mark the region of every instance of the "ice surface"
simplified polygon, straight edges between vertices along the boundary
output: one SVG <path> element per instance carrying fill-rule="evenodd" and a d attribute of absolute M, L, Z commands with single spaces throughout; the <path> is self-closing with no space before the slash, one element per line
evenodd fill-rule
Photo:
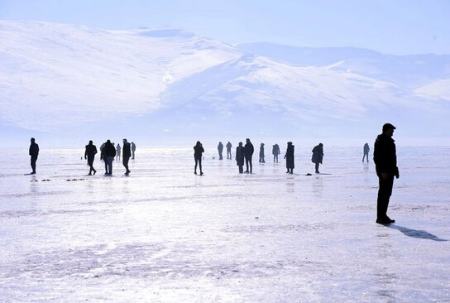
<path fill-rule="evenodd" d="M 234 161 L 212 159 L 214 150 L 208 149 L 204 163 L 205 177 L 194 176 L 192 149 L 156 149 L 138 150 L 136 161 L 131 162 L 131 177 L 124 177 L 122 166 L 115 163 L 113 178 L 102 176 L 102 162 L 96 160 L 97 176 L 86 176 L 88 170 L 79 150 L 42 150 L 38 163 L 38 176 L 24 176 L 29 170 L 26 151 L 3 151 L 0 166 L 0 302 L 450 302 L 450 241 L 449 216 L 450 148 L 399 148 L 400 180 L 396 181 L 389 213 L 398 223 L 388 228 L 374 223 L 377 182 L 372 166 L 361 165 L 361 149 L 325 147 L 324 175 L 305 176 L 314 169 L 309 161 L 310 149 L 297 148 L 295 176 L 285 175 L 284 163 L 273 164 L 269 156 L 265 165 L 255 164 L 255 175 L 239 175 Z"/>

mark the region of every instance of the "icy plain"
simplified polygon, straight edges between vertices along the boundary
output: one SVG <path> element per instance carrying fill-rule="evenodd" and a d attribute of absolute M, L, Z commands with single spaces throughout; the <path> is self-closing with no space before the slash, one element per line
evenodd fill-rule
<path fill-rule="evenodd" d="M 27 151 L 3 150 L 0 166 L 0 302 L 446 302 L 450 302 L 450 148 L 399 148 L 400 179 L 396 181 L 389 213 L 398 223 L 388 227 L 375 224 L 377 181 L 372 164 L 362 165 L 360 148 L 325 147 L 325 160 L 321 175 L 305 176 L 314 170 L 309 160 L 310 149 L 297 148 L 295 175 L 285 175 L 284 160 L 275 165 L 268 154 L 264 165 L 254 159 L 254 175 L 238 175 L 234 160 L 218 161 L 213 148 L 208 148 L 204 162 L 205 176 L 194 176 L 192 149 L 139 149 L 135 160 L 131 162 L 131 175 L 125 178 L 121 164 L 114 162 L 114 177 L 103 177 L 103 163 L 96 159 L 97 176 L 86 176 L 88 170 L 79 150 L 41 150 L 37 176 L 23 176 L 29 171 Z"/>

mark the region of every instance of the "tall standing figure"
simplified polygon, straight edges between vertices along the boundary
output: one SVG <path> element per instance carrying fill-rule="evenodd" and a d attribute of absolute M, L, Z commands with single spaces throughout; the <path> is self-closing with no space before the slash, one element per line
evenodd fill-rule
<path fill-rule="evenodd" d="M 85 153 L 84 158 L 87 159 L 87 162 L 90 168 L 89 171 L 89 175 L 96 174 L 96 171 L 93 166 L 93 161 L 94 163 L 95 156 L 97 153 L 97 149 L 95 145 L 93 145 L 93 141 L 91 140 L 90 140 L 88 145 L 85 146 Z"/>
<path fill-rule="evenodd" d="M 286 159 L 286 163 L 287 173 L 292 174 L 293 174 L 293 169 L 295 168 L 294 161 L 294 145 L 291 143 L 293 142 L 288 142 L 287 145 L 286 153 L 284 158 Z"/>
<path fill-rule="evenodd" d="M 203 175 L 202 166 L 202 156 L 204 152 L 204 149 L 200 141 L 197 141 L 196 145 L 193 147 L 194 151 L 194 159 L 195 161 L 194 174 L 198 175 L 197 174 L 197 166 L 199 166 L 200 173 L 201 177 Z"/>
<path fill-rule="evenodd" d="M 107 140 L 102 150 L 101 151 L 103 160 L 105 161 L 105 175 L 107 176 L 111 176 L 113 171 L 113 162 L 116 155 L 116 147 L 115 149 L 113 142 L 112 144 L 110 140 Z"/>
<path fill-rule="evenodd" d="M 236 163 L 239 168 L 239 173 L 242 174 L 243 172 L 243 168 L 245 160 L 245 154 L 244 147 L 242 142 L 239 142 L 238 146 L 236 149 L 236 153 L 235 157 Z"/>
<path fill-rule="evenodd" d="M 36 163 L 38 158 L 39 152 L 39 147 L 37 143 L 35 142 L 35 138 L 31 138 L 30 141 L 29 154 L 30 158 L 30 162 L 32 170 L 33 171 L 29 174 L 36 174 Z"/>
<path fill-rule="evenodd" d="M 131 156 L 131 144 L 126 140 L 128 139 L 123 139 L 123 145 L 122 150 L 123 152 L 122 157 L 122 161 L 123 165 L 125 168 L 126 169 L 125 174 L 127 176 L 129 175 L 130 171 L 128 166 L 129 160 Z"/>
<path fill-rule="evenodd" d="M 278 144 L 274 144 L 276 145 L 273 145 L 272 149 L 272 153 L 274 158 L 274 163 L 278 163 L 278 157 L 281 152 L 280 153 L 280 148 Z"/>
<path fill-rule="evenodd" d="M 227 159 L 230 159 L 231 161 L 232 157 L 232 146 L 231 142 L 228 141 L 227 145 L 226 143 L 227 155 Z"/>
<path fill-rule="evenodd" d="M 265 158 L 264 147 L 264 143 L 262 143 L 260 144 L 259 159 L 259 163 L 265 163 Z"/>
<path fill-rule="evenodd" d="M 254 148 L 249 138 L 247 138 L 246 141 L 246 143 L 244 147 L 244 153 L 245 159 L 246 169 L 245 173 L 249 173 L 252 174 L 252 156 L 254 152 Z"/>
<path fill-rule="evenodd" d="M 392 138 L 395 128 L 392 124 L 387 123 L 383 125 L 382 133 L 376 138 L 374 150 L 374 160 L 376 167 L 376 172 L 379 179 L 379 187 L 377 201 L 377 218 L 376 223 L 383 224 L 388 224 L 396 222 L 387 216 L 387 211 L 391 194 L 393 189 L 394 177 L 399 178 L 399 171 L 397 165 L 396 149 L 395 142 Z"/>
<path fill-rule="evenodd" d="M 321 173 L 319 171 L 319 165 L 322 164 L 323 160 L 324 153 L 323 150 L 323 145 L 324 144 L 320 143 L 318 145 L 313 148 L 312 153 L 313 153 L 312 158 L 312 162 L 315 163 L 315 173 L 317 174 Z"/>
<path fill-rule="evenodd" d="M 370 148 L 368 143 L 365 143 L 363 149 L 363 155 L 362 162 L 364 162 L 365 158 L 368 164 L 369 161 L 369 154 Z"/>
<path fill-rule="evenodd" d="M 134 142 L 131 142 L 131 146 L 132 158 L 134 161 L 135 157 L 136 146 Z"/>
<path fill-rule="evenodd" d="M 217 149 L 218 147 L 219 160 L 223 160 L 223 146 L 222 142 L 219 142 L 218 146 Z"/>

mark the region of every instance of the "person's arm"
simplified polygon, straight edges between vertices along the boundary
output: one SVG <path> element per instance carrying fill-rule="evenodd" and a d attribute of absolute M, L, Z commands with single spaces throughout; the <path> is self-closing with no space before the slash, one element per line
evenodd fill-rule
<path fill-rule="evenodd" d="M 84 159 L 87 159 L 87 152 L 88 152 L 87 148 L 85 148 Z"/>

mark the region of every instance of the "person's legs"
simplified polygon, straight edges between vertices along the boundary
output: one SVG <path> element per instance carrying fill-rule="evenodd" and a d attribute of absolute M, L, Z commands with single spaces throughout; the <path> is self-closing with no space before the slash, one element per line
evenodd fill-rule
<path fill-rule="evenodd" d="M 249 171 L 249 161 L 248 157 L 245 157 L 245 161 L 246 171 L 244 172 L 248 173 Z"/>
<path fill-rule="evenodd" d="M 195 159 L 194 174 L 197 174 L 197 170 L 198 162 L 199 162 L 198 158 L 195 157 L 194 159 Z"/>
<path fill-rule="evenodd" d="M 31 156 L 31 163 L 32 173 L 35 174 L 36 172 L 36 165 L 37 157 L 33 156 Z"/>
<path fill-rule="evenodd" d="M 199 163 L 200 175 L 203 175 L 202 166 L 202 158 L 200 157 L 198 161 L 199 161 Z"/>
<path fill-rule="evenodd" d="M 239 165 L 238 168 L 239 166 L 239 173 L 242 174 L 243 172 L 243 165 Z"/>
<path fill-rule="evenodd" d="M 389 203 L 390 197 L 392 193 L 394 177 L 390 175 L 386 178 L 379 177 L 379 188 L 377 202 L 377 219 L 379 220 L 383 220 L 387 218 L 387 211 Z"/>
<path fill-rule="evenodd" d="M 318 175 L 319 171 L 319 164 L 317 161 L 315 164 L 315 173 L 317 173 Z"/>
<path fill-rule="evenodd" d="M 123 157 L 123 166 L 124 166 L 126 170 L 125 174 L 127 174 L 127 176 L 130 172 L 129 167 L 128 169 L 129 157 Z"/>
<path fill-rule="evenodd" d="M 250 173 L 251 175 L 252 173 L 252 156 L 250 156 L 249 159 Z"/>

